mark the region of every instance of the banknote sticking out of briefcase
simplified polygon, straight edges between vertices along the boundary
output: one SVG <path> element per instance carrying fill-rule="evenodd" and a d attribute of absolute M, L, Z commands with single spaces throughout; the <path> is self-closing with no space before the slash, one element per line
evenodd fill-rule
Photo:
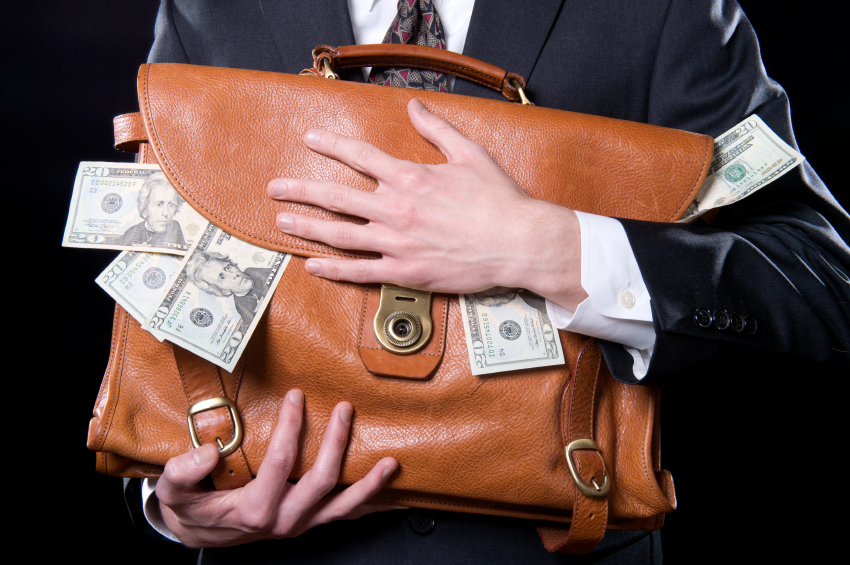
<path fill-rule="evenodd" d="M 361 139 L 396 157 L 427 163 L 444 163 L 444 156 L 411 127 L 405 105 L 414 96 L 484 148 L 531 197 L 590 213 L 655 221 L 675 221 L 686 209 L 704 180 L 712 152 L 712 140 L 705 136 L 641 124 L 526 105 L 522 78 L 486 63 L 446 51 L 410 46 L 317 47 L 308 76 L 173 64 L 144 64 L 137 75 L 140 112 L 115 119 L 116 147 L 138 153 L 139 162 L 159 165 L 172 185 L 193 209 L 223 232 L 257 246 L 294 255 L 243 354 L 230 373 L 180 347 L 158 341 L 121 307 L 116 308 L 110 359 L 90 424 L 87 446 L 96 452 L 99 472 L 126 477 L 158 477 L 168 459 L 217 438 L 224 457 L 212 477 L 218 489 L 244 485 L 259 468 L 284 394 L 299 387 L 307 398 L 301 456 L 292 476 L 297 479 L 313 464 L 330 411 L 341 399 L 352 402 L 355 413 L 340 482 L 351 485 L 384 456 L 397 457 L 401 468 L 375 500 L 400 505 L 534 519 L 549 551 L 586 552 L 601 540 L 606 529 L 657 529 L 676 504 L 672 477 L 660 467 L 658 390 L 626 385 L 611 378 L 595 341 L 570 332 L 558 332 L 566 364 L 506 373 L 491 377 L 472 375 L 458 297 L 434 294 L 418 314 L 432 327 L 412 355 L 386 346 L 374 321 L 392 287 L 328 281 L 305 273 L 306 257 L 368 257 L 288 235 L 274 228 L 275 215 L 286 210 L 334 221 L 363 221 L 306 205 L 271 201 L 263 188 L 273 177 L 311 178 L 373 191 L 377 182 L 305 147 L 301 135 L 309 128 L 321 128 Z M 451 73 L 502 92 L 508 102 L 331 80 L 338 69 L 393 64 Z"/>

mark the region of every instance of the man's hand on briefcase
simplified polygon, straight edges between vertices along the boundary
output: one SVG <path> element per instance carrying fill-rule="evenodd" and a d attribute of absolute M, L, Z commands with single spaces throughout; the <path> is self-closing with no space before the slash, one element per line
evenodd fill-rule
<path fill-rule="evenodd" d="M 155 489 L 166 526 L 186 545 L 192 547 L 232 546 L 260 539 L 294 537 L 317 525 L 340 519 L 353 519 L 368 513 L 397 508 L 393 506 L 370 504 L 366 502 L 380 490 L 398 466 L 398 461 L 389 457 L 378 462 L 364 478 L 339 493 L 328 495 L 337 482 L 342 458 L 347 442 L 353 407 L 347 402 L 340 402 L 333 411 L 315 464 L 295 485 L 287 481 L 297 456 L 298 439 L 301 428 L 304 396 L 301 391 L 293 390 L 286 395 L 265 457 L 254 480 L 241 489 L 218 491 L 197 485 L 218 463 L 218 450 L 211 443 L 169 460 Z"/>
<path fill-rule="evenodd" d="M 393 158 L 370 144 L 331 132 L 312 130 L 304 134 L 305 143 L 313 150 L 336 159 L 379 181 L 373 194 L 339 184 L 301 179 L 275 179 L 268 183 L 269 194 L 277 199 L 306 203 L 369 220 L 364 226 L 346 222 L 331 222 L 289 213 L 278 216 L 277 227 L 287 233 L 342 248 L 380 252 L 380 260 L 308 259 L 306 271 L 325 278 L 363 283 L 382 282 L 445 293 L 471 293 L 498 286 L 525 288 L 573 310 L 586 296 L 580 281 L 580 231 L 578 219 L 571 210 L 528 197 L 479 144 L 466 138 L 445 120 L 429 112 L 419 100 L 413 98 L 407 108 L 413 127 L 441 151 L 448 162 L 438 165 L 425 165 Z"/>

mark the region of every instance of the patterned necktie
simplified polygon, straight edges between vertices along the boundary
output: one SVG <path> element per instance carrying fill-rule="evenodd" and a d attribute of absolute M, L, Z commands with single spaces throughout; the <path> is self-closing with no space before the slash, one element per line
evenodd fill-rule
<path fill-rule="evenodd" d="M 445 50 L 446 46 L 441 20 L 431 0 L 398 0 L 398 12 L 382 42 L 386 44 L 413 44 L 433 47 Z M 385 68 L 373 68 L 369 76 L 369 81 L 376 84 L 438 92 L 449 92 L 448 77 L 445 73 L 419 69 L 389 67 Z"/>

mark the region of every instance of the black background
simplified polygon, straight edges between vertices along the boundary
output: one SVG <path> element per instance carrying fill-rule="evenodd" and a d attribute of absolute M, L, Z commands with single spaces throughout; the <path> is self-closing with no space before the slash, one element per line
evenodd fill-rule
<path fill-rule="evenodd" d="M 13 250 L 6 290 L 12 298 L 3 350 L 11 390 L 6 402 L 3 431 L 6 464 L 7 544 L 28 546 L 38 556 L 86 556 L 129 563 L 157 561 L 193 563 L 194 554 L 173 544 L 151 541 L 133 529 L 123 504 L 120 480 L 95 474 L 94 455 L 85 448 L 86 428 L 109 353 L 113 301 L 92 282 L 116 252 L 60 248 L 76 168 L 80 160 L 131 161 L 133 156 L 112 149 L 112 116 L 138 110 L 135 88 L 136 68 L 146 60 L 158 4 L 155 0 L 27 1 L 6 10 L 3 86 L 5 193 L 13 196 L 15 204 L 3 214 L 15 223 L 5 233 L 6 250 Z M 721 370 L 715 379 L 678 383 L 664 391 L 663 464 L 676 478 L 680 507 L 667 518 L 663 536 L 665 559 L 671 563 L 748 555 L 787 557 L 804 547 L 830 523 L 820 513 L 830 505 L 835 467 L 830 465 L 829 427 L 839 424 L 818 409 L 835 391 L 815 374 L 776 375 L 752 373 L 749 381 L 728 381 Z M 767 72 L 784 86 L 789 94 L 799 148 L 846 208 L 850 200 L 840 175 L 845 158 L 848 107 L 842 95 L 847 52 L 840 37 L 838 16 L 826 4 L 746 0 L 741 3 L 759 34 Z M 814 466 L 807 460 L 823 447 Z"/>

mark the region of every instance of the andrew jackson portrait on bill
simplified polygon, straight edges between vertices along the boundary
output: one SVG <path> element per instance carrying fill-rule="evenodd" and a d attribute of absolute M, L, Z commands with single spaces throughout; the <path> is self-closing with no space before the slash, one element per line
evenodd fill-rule
<path fill-rule="evenodd" d="M 139 251 L 149 251 L 184 255 L 209 223 L 184 201 L 156 165 L 125 163 L 81 162 L 77 173 L 62 245 L 68 247 L 94 248 Z"/>
<path fill-rule="evenodd" d="M 176 275 L 165 287 L 147 321 L 148 328 L 175 344 L 189 350 L 229 371 L 233 370 L 271 298 L 292 255 L 260 248 L 234 237 L 210 223 L 187 256 L 183 260 Z"/>

